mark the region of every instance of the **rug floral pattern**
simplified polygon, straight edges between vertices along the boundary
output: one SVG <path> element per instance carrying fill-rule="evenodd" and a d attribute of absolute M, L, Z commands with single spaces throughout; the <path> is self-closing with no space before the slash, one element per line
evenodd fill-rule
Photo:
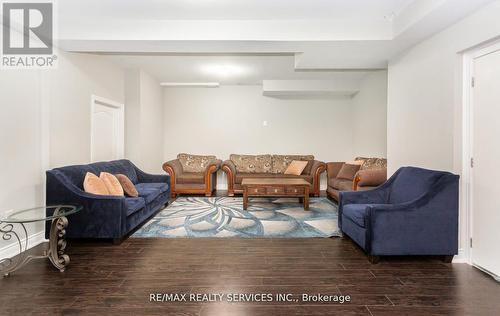
<path fill-rule="evenodd" d="M 337 224 L 338 213 L 337 206 L 326 198 L 310 198 L 310 211 L 305 211 L 296 198 L 250 198 L 248 210 L 242 210 L 242 197 L 180 197 L 159 213 L 134 234 L 133 237 L 163 237 L 167 238 L 184 237 L 293 237 L 297 238 L 308 237 L 322 237 L 341 236 Z"/>

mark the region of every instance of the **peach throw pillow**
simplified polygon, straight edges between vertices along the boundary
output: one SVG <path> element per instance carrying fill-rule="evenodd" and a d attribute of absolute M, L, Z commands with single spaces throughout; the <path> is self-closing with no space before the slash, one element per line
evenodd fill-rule
<path fill-rule="evenodd" d="M 87 172 L 85 176 L 83 185 L 84 189 L 85 192 L 94 194 L 99 195 L 109 195 L 109 192 L 105 184 L 102 179 L 101 179 L 92 173 L 91 172 Z"/>
<path fill-rule="evenodd" d="M 303 171 L 306 167 L 308 163 L 308 161 L 305 161 L 293 160 L 287 168 L 284 173 L 284 174 L 295 175 L 301 175 Z"/>
<path fill-rule="evenodd" d="M 113 175 L 109 173 L 105 172 L 101 172 L 100 175 L 100 179 L 102 179 L 107 188 L 110 195 L 117 196 L 124 196 L 124 191 L 118 179 Z"/>

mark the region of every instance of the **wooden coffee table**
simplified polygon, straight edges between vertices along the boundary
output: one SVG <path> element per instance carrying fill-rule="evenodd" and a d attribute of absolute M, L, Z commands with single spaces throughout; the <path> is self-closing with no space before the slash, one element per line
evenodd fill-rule
<path fill-rule="evenodd" d="M 303 204 L 305 210 L 309 210 L 309 199 L 310 183 L 303 179 L 290 179 L 286 178 L 282 179 L 271 178 L 244 178 L 242 181 L 242 185 L 244 193 L 243 198 L 243 208 L 245 211 L 248 207 L 248 197 L 298 197 Z"/>

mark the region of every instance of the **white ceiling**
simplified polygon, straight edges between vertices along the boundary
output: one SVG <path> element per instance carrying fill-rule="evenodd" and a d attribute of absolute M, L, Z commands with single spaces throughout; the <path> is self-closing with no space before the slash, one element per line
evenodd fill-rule
<path fill-rule="evenodd" d="M 426 38 L 444 29 L 493 0 L 59 0 L 57 4 L 58 31 L 56 35 L 56 43 L 64 50 L 74 52 L 101 53 L 126 68 L 141 68 L 150 73 L 161 81 L 194 82 L 216 81 L 225 84 L 257 84 L 265 80 L 361 80 L 366 71 L 374 71 L 386 68 L 389 60 Z M 232 76 L 223 76 L 209 72 L 206 68 L 233 67 L 240 69 Z"/>
<path fill-rule="evenodd" d="M 290 55 L 256 56 L 233 56 L 229 55 L 213 56 L 146 56 L 113 55 L 105 57 L 125 68 L 142 69 L 162 82 L 218 82 L 225 85 L 231 85 L 242 84 L 249 85 L 262 84 L 262 80 L 337 80 L 360 81 L 367 73 L 358 71 L 354 72 L 310 71 L 296 71 L 294 65 L 295 57 Z M 229 71 L 224 71 L 226 67 Z"/>
<path fill-rule="evenodd" d="M 338 19 L 347 20 L 351 19 L 360 21 L 369 19 L 380 20 L 394 12 L 398 13 L 413 0 L 163 0 L 64 0 L 58 2 L 60 15 L 77 17 L 86 16 L 101 16 L 120 19 L 142 19 L 196 20 L 285 20 L 308 19 Z"/>

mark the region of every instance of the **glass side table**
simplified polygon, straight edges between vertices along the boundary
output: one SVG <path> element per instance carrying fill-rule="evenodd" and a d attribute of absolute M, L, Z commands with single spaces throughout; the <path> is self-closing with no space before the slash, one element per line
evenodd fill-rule
<path fill-rule="evenodd" d="M 65 229 L 68 225 L 68 221 L 67 216 L 78 212 L 83 208 L 81 206 L 63 205 L 54 205 L 21 210 L 15 211 L 6 215 L 4 218 L 0 218 L 0 235 L 3 240 L 7 241 L 11 240 L 16 241 L 19 247 L 19 254 L 11 258 L 0 259 L 0 273 L 6 276 L 22 267 L 33 259 L 48 258 L 59 271 L 64 272 L 65 268 L 69 263 L 70 259 L 68 255 L 64 253 L 66 246 L 65 233 Z M 51 221 L 48 250 L 44 251 L 43 255 L 28 255 L 28 234 L 25 225 L 26 223 Z"/>

